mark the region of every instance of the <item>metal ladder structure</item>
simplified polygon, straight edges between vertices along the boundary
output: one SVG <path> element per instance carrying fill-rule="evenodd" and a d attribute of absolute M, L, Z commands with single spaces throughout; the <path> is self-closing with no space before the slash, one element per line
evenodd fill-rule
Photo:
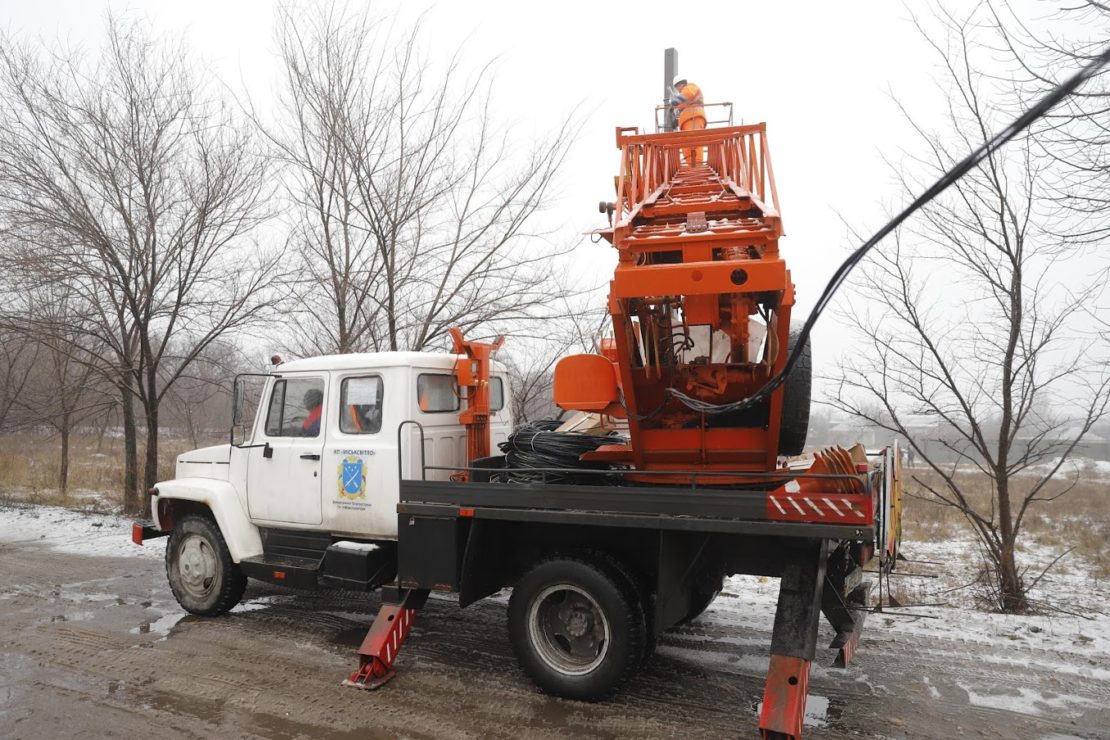
<path fill-rule="evenodd" d="M 595 232 L 618 249 L 618 262 L 608 295 L 614 335 L 610 356 L 618 374 L 619 401 L 629 420 L 630 444 L 599 450 L 593 458 L 633 466 L 638 470 L 775 471 L 778 457 L 783 390 L 775 390 L 769 399 L 746 412 L 729 414 L 703 411 L 751 397 L 786 364 L 794 290 L 789 271 L 779 254 L 778 240 L 784 234 L 764 123 L 696 131 L 642 134 L 637 129 L 617 128 L 617 144 L 621 151 L 621 171 L 616 180 L 616 201 L 602 205 L 610 217 L 610 227 Z M 683 161 L 691 149 L 704 151 L 704 164 Z M 676 474 L 672 483 L 688 482 Z M 595 386 L 593 396 L 606 392 Z"/>

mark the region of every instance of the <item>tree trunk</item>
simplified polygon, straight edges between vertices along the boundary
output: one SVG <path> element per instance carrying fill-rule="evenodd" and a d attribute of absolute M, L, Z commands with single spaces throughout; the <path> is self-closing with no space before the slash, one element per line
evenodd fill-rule
<path fill-rule="evenodd" d="M 998 495 L 998 509 L 999 529 L 1002 545 L 997 566 L 997 572 L 1001 610 L 1005 613 L 1021 613 L 1027 611 L 1028 605 L 1025 592 L 1016 566 L 1015 545 L 1017 534 L 1014 530 L 1008 478 L 1005 470 L 999 470 L 996 476 Z"/>
<path fill-rule="evenodd" d="M 103 422 L 98 429 L 97 442 L 97 446 L 96 450 L 97 454 L 103 454 L 104 440 L 107 429 L 110 425 L 112 413 L 112 409 L 110 407 L 106 413 L 105 413 Z"/>
<path fill-rule="evenodd" d="M 58 483 L 59 490 L 63 498 L 68 494 L 68 487 L 69 454 L 70 434 L 70 424 L 69 413 L 64 413 L 61 418 L 61 427 L 60 431 L 61 443 L 59 466 Z"/>
<path fill-rule="evenodd" d="M 1029 607 L 1025 589 L 1017 569 L 1015 555 L 1015 549 L 1013 541 L 1006 541 L 1003 545 L 998 566 L 998 572 L 1000 605 L 1004 613 L 1025 613 Z"/>
<path fill-rule="evenodd" d="M 200 447 L 198 439 L 197 428 L 193 412 L 193 404 L 187 401 L 182 404 L 182 411 L 188 435 L 193 449 Z"/>
<path fill-rule="evenodd" d="M 125 379 L 122 391 L 122 416 L 124 435 L 124 453 L 125 457 L 124 486 L 123 494 L 125 512 L 131 515 L 141 515 L 143 506 L 139 490 L 137 435 L 133 396 L 131 390 L 132 379 L 129 374 Z"/>
<path fill-rule="evenodd" d="M 145 407 L 146 435 L 146 446 L 144 472 L 144 490 L 154 487 L 158 478 L 158 452 L 159 416 L 158 401 L 151 396 Z M 144 500 L 144 516 L 150 516 L 148 495 Z"/>

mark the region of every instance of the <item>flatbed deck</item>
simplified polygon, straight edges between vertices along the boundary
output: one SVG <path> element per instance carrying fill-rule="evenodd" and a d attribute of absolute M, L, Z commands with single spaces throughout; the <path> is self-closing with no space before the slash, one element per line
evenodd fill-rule
<path fill-rule="evenodd" d="M 401 482 L 398 513 L 422 516 L 463 516 L 467 518 L 530 522 L 775 536 L 794 538 L 848 540 L 873 540 L 875 526 L 818 522 L 792 522 L 773 519 L 768 506 L 768 491 L 616 485 L 609 486 L 545 483 L 463 483 L 440 481 L 406 480 Z"/>

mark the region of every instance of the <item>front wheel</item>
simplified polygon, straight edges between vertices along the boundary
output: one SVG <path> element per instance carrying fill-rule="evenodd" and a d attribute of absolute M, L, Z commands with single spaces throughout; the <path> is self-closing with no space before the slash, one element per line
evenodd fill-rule
<path fill-rule="evenodd" d="M 541 562 L 526 573 L 514 589 L 510 598 L 508 626 L 511 643 L 522 668 L 543 691 L 569 699 L 596 701 L 606 697 L 641 664 L 646 642 L 646 624 L 643 610 L 635 592 L 624 579 L 614 577 L 609 569 L 590 561 L 574 558 L 556 558 Z"/>
<path fill-rule="evenodd" d="M 202 616 L 215 616 L 225 613 L 238 604 L 245 589 L 247 579 L 232 559 L 220 530 L 212 519 L 198 515 L 190 515 L 179 521 L 171 532 L 166 550 L 166 571 L 171 590 L 180 605 L 190 613 Z"/>

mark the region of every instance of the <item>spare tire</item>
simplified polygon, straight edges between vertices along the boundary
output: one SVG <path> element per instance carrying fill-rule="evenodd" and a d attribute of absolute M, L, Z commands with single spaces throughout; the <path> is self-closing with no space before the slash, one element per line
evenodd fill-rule
<path fill-rule="evenodd" d="M 778 455 L 799 455 L 804 451 L 808 430 L 811 402 L 812 376 L 812 346 L 810 342 L 806 342 L 791 372 L 786 378 L 783 388 L 783 397 L 778 450 Z M 797 343 L 800 331 L 792 328 L 789 336 L 787 351 L 792 352 Z"/>

